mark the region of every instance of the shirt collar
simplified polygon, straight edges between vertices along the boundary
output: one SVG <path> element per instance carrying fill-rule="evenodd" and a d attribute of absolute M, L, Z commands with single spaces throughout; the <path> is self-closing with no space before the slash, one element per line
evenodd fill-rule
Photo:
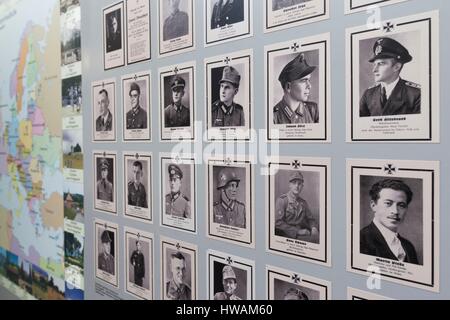
<path fill-rule="evenodd" d="M 389 84 L 382 83 L 381 85 L 386 89 L 386 93 L 387 99 L 389 99 L 393 91 L 397 85 L 400 80 L 400 77 L 398 77 L 395 81 Z"/>
<path fill-rule="evenodd" d="M 378 228 L 382 235 L 384 239 L 385 239 L 389 246 L 394 243 L 395 238 L 398 238 L 398 233 L 396 233 L 390 230 L 381 224 L 377 219 L 373 219 L 373 222 L 377 228 Z"/>

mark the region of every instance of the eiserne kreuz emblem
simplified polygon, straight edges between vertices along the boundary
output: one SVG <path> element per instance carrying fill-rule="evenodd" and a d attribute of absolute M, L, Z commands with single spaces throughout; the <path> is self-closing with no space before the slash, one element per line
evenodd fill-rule
<path fill-rule="evenodd" d="M 137 75 L 135 73 L 134 77 L 134 81 L 137 81 Z"/>
<path fill-rule="evenodd" d="M 107 229 L 108 228 L 107 223 L 105 221 L 104 228 Z"/>
<path fill-rule="evenodd" d="M 136 160 L 137 159 L 139 159 L 139 154 L 137 152 L 135 155 Z"/>
<path fill-rule="evenodd" d="M 137 239 L 139 240 L 141 236 L 139 232 L 137 235 Z"/>
<path fill-rule="evenodd" d="M 292 167 L 295 169 L 299 169 L 301 165 L 299 161 L 298 160 L 294 160 L 292 163 Z"/>
<path fill-rule="evenodd" d="M 291 278 L 294 283 L 298 284 L 301 280 L 299 276 L 297 274 L 293 274 Z"/>
<path fill-rule="evenodd" d="M 102 88 L 106 87 L 105 86 L 105 84 L 106 83 L 102 82 Z"/>
<path fill-rule="evenodd" d="M 177 250 L 179 251 L 181 247 L 179 243 L 177 243 L 176 246 Z"/>
<path fill-rule="evenodd" d="M 387 22 L 384 26 L 383 28 L 386 33 L 392 32 L 394 28 L 394 24 L 390 23 L 392 22 Z"/>
<path fill-rule="evenodd" d="M 178 67 L 175 67 L 173 71 L 176 76 L 179 71 Z"/>
<path fill-rule="evenodd" d="M 224 161 L 227 166 L 230 166 L 232 161 L 231 160 L 230 158 L 226 158 L 228 159 L 224 159 L 226 160 Z"/>
<path fill-rule="evenodd" d="M 296 41 L 291 47 L 291 48 L 294 52 L 298 52 L 297 51 L 300 47 L 298 43 Z"/>
<path fill-rule="evenodd" d="M 228 257 L 227 260 L 226 260 L 229 265 L 230 265 L 234 262 L 233 261 L 231 257 Z"/>
<path fill-rule="evenodd" d="M 384 168 L 385 173 L 390 174 L 388 175 L 393 175 L 397 170 L 395 166 L 391 164 L 387 164 Z"/>
<path fill-rule="evenodd" d="M 103 152 L 103 157 L 106 157 L 106 152 Z"/>
<path fill-rule="evenodd" d="M 224 61 L 227 65 L 230 63 L 231 59 L 228 57 L 226 57 Z"/>

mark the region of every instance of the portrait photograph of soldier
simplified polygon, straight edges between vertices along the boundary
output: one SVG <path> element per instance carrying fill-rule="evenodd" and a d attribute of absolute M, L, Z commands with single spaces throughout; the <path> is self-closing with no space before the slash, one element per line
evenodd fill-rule
<path fill-rule="evenodd" d="M 191 219 L 191 211 L 190 196 L 191 192 L 190 187 L 191 187 L 190 180 L 190 165 L 174 164 L 168 164 L 167 171 L 168 191 L 165 196 L 165 214 L 172 216 L 175 216 L 187 219 Z M 186 171 L 186 174 L 182 173 Z M 181 192 L 183 188 L 184 192 Z M 189 193 L 189 196 L 185 195 Z"/>
<path fill-rule="evenodd" d="M 266 57 L 266 80 L 267 90 L 266 94 L 267 116 L 267 124 L 270 131 L 268 135 L 270 140 L 287 141 L 328 141 L 330 128 L 328 107 L 330 99 L 328 87 L 329 83 L 329 75 L 326 71 L 329 57 L 327 45 L 329 38 L 329 34 L 324 34 L 305 39 L 301 39 L 272 45 L 265 47 Z"/>
<path fill-rule="evenodd" d="M 92 84 L 92 101 L 93 123 L 93 142 L 110 141 L 116 141 L 115 118 L 116 115 L 115 110 L 115 80 L 104 80 L 106 81 L 96 82 Z"/>
<path fill-rule="evenodd" d="M 347 164 L 348 220 L 353 222 L 348 227 L 348 244 L 347 248 L 351 254 L 348 255 L 348 270 L 357 273 L 362 273 L 367 271 L 369 267 L 377 270 L 384 279 L 415 287 L 435 291 L 439 286 L 437 279 L 439 271 L 436 257 L 439 253 L 438 232 L 436 228 L 439 224 L 439 208 L 434 205 L 439 194 L 439 162 L 430 161 L 348 159 Z"/>
<path fill-rule="evenodd" d="M 124 18 L 123 20 L 124 12 L 124 2 L 119 2 L 103 9 L 103 43 L 104 65 L 105 70 L 125 65 L 125 45 Z"/>
<path fill-rule="evenodd" d="M 146 221 L 151 221 L 151 203 L 152 199 L 151 194 L 151 155 L 147 153 L 130 152 L 128 153 L 124 153 L 124 172 L 126 181 L 125 190 L 125 210 L 124 214 L 128 217 Z"/>
<path fill-rule="evenodd" d="M 163 79 L 164 95 L 164 128 L 185 128 L 191 126 L 191 105 L 190 78 L 190 73 L 177 73 L 177 74 L 164 77 Z"/>
<path fill-rule="evenodd" d="M 355 142 L 364 141 L 433 141 L 439 138 L 437 132 L 437 118 L 435 112 L 439 113 L 432 103 L 438 100 L 436 95 L 439 89 L 433 83 L 439 82 L 433 71 L 438 68 L 433 61 L 436 48 L 436 40 L 430 30 L 435 23 L 435 12 L 429 13 L 382 22 L 378 28 L 369 30 L 364 26 L 347 29 L 347 69 L 351 77 L 347 77 L 347 94 L 349 114 L 348 122 L 352 122 L 352 126 L 347 126 L 347 140 Z M 421 24 L 422 19 L 430 19 L 430 24 Z"/>
<path fill-rule="evenodd" d="M 94 153 L 94 183 L 95 188 L 94 209 L 111 213 L 116 214 L 116 193 L 115 158 L 116 160 L 115 154 L 105 153 Z"/>
<path fill-rule="evenodd" d="M 211 29 L 219 28 L 237 23 L 244 21 L 244 0 L 210 0 L 213 5 L 212 8 L 211 21 L 210 25 Z"/>
<path fill-rule="evenodd" d="M 275 278 L 274 283 L 274 290 L 275 300 L 319 300 L 319 292 L 310 289 L 302 286 L 293 284 L 289 282 L 283 281 Z"/>
<path fill-rule="evenodd" d="M 142 299 L 150 300 L 153 296 L 153 255 L 153 239 L 152 235 L 142 231 L 129 228 L 125 228 L 126 252 L 125 262 L 127 279 L 126 286 L 127 292 Z"/>
<path fill-rule="evenodd" d="M 108 53 L 112 51 L 115 51 L 122 48 L 122 19 L 121 21 L 122 16 L 121 9 L 117 9 L 117 10 L 110 12 L 106 15 L 106 27 L 105 25 L 106 31 L 106 52 Z"/>
<path fill-rule="evenodd" d="M 163 274 L 162 279 L 163 291 L 163 300 L 195 300 L 195 276 L 196 268 L 194 260 L 196 252 L 188 246 L 182 245 L 169 239 L 162 239 L 162 246 L 163 262 L 162 270 Z"/>
<path fill-rule="evenodd" d="M 149 89 L 150 75 L 146 73 L 144 74 L 123 76 L 122 81 L 122 87 L 124 123 L 123 137 L 124 141 L 143 140 L 150 140 L 150 132 L 149 128 L 150 120 L 150 112 L 149 108 L 150 94 Z"/>
<path fill-rule="evenodd" d="M 94 223 L 95 227 L 95 234 L 96 244 L 95 248 L 96 256 L 96 277 L 112 285 L 117 286 L 118 280 L 117 258 L 118 254 L 117 241 L 117 234 L 118 226 L 112 223 L 96 219 Z"/>

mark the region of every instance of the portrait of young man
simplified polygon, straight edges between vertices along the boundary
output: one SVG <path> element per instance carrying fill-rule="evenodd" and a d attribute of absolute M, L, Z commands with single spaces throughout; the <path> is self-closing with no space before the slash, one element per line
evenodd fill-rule
<path fill-rule="evenodd" d="M 141 89 L 138 83 L 132 82 L 130 86 L 129 95 L 129 104 L 130 108 L 126 115 L 126 130 L 139 129 L 147 129 L 147 111 L 142 108 L 140 99 L 141 95 Z"/>
<path fill-rule="evenodd" d="M 227 265 L 223 267 L 222 274 L 222 278 L 223 290 L 224 291 L 215 293 L 214 298 L 214 300 L 243 300 L 238 296 L 236 295 L 236 291 L 238 287 L 237 278 L 236 280 L 236 275 L 232 267 L 228 265 Z"/>
<path fill-rule="evenodd" d="M 165 291 L 166 299 L 171 300 L 192 300 L 192 294 L 190 285 L 186 283 L 186 274 L 188 271 L 187 269 L 186 258 L 184 254 L 178 251 L 170 253 L 169 266 L 170 280 L 165 283 Z"/>
<path fill-rule="evenodd" d="M 210 27 L 213 29 L 219 28 L 244 21 L 244 0 L 210 0 L 214 5 L 212 11 Z"/>
<path fill-rule="evenodd" d="M 97 100 L 98 112 L 99 116 L 97 117 L 95 122 L 96 124 L 96 132 L 113 131 L 113 116 L 109 108 L 110 104 L 110 100 L 108 92 L 106 89 L 101 89 L 98 93 Z"/>
<path fill-rule="evenodd" d="M 169 15 L 165 18 L 163 26 L 163 41 L 166 41 L 182 37 L 188 35 L 189 31 L 189 15 L 185 12 L 180 9 L 180 2 L 186 1 L 188 0 L 163 0 L 162 3 L 169 7 Z"/>
<path fill-rule="evenodd" d="M 183 99 L 185 95 L 185 91 L 186 83 L 185 79 L 180 75 L 174 75 L 171 79 L 170 84 L 171 98 L 171 103 L 164 108 L 164 124 L 165 128 L 188 127 L 190 126 L 190 109 L 183 104 Z"/>
<path fill-rule="evenodd" d="M 109 202 L 114 202 L 114 188 L 113 183 L 109 180 L 112 174 L 112 170 L 110 173 L 110 164 L 109 159 L 105 158 L 98 158 L 98 169 L 100 173 L 100 177 L 97 181 L 97 200 L 101 200 Z"/>
<path fill-rule="evenodd" d="M 130 259 L 130 263 L 133 267 L 134 275 L 134 282 L 137 286 L 142 287 L 143 287 L 143 280 L 145 276 L 145 257 L 141 249 L 142 247 L 140 240 L 136 240 L 135 243 L 136 248 L 132 253 Z"/>
<path fill-rule="evenodd" d="M 98 255 L 98 269 L 99 269 L 111 275 L 115 275 L 115 259 L 114 252 L 111 251 L 111 242 L 113 242 L 115 234 L 105 229 L 101 234 L 100 241 L 101 239 L 101 251 Z"/>
<path fill-rule="evenodd" d="M 189 197 L 182 193 L 181 190 L 183 182 L 183 172 L 179 166 L 175 164 L 170 164 L 168 167 L 170 193 L 166 194 L 165 199 L 165 214 L 185 218 L 191 218 L 191 205 Z"/>
<path fill-rule="evenodd" d="M 132 165 L 132 179 L 128 183 L 128 205 L 136 207 L 144 208 L 148 208 L 147 193 L 145 187 L 142 182 L 143 176 L 143 165 L 142 161 L 135 160 Z"/>
<path fill-rule="evenodd" d="M 110 12 L 110 13 L 106 14 L 106 24 L 107 22 L 106 29 L 106 41 L 107 45 L 106 50 L 107 53 L 121 49 L 122 47 L 121 13 L 120 9 Z"/>

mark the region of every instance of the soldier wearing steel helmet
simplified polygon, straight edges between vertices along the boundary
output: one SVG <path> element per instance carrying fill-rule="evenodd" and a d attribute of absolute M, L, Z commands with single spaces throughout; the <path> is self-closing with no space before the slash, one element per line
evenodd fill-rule
<path fill-rule="evenodd" d="M 297 288 L 295 288 L 291 287 L 287 289 L 283 297 L 283 300 L 309 300 L 308 296 L 301 290 Z"/>
<path fill-rule="evenodd" d="M 237 282 L 236 275 L 233 269 L 230 265 L 227 265 L 223 267 L 222 274 L 222 282 L 224 291 L 222 292 L 217 292 L 214 296 L 214 300 L 243 300 L 235 294 L 238 285 Z"/>
<path fill-rule="evenodd" d="M 222 224 L 235 227 L 242 228 L 246 228 L 246 211 L 245 204 L 237 200 L 239 186 L 240 180 L 237 175 L 234 168 L 227 167 L 219 171 L 217 188 L 220 192 L 220 200 L 214 203 L 213 213 L 214 217 L 214 223 Z"/>

